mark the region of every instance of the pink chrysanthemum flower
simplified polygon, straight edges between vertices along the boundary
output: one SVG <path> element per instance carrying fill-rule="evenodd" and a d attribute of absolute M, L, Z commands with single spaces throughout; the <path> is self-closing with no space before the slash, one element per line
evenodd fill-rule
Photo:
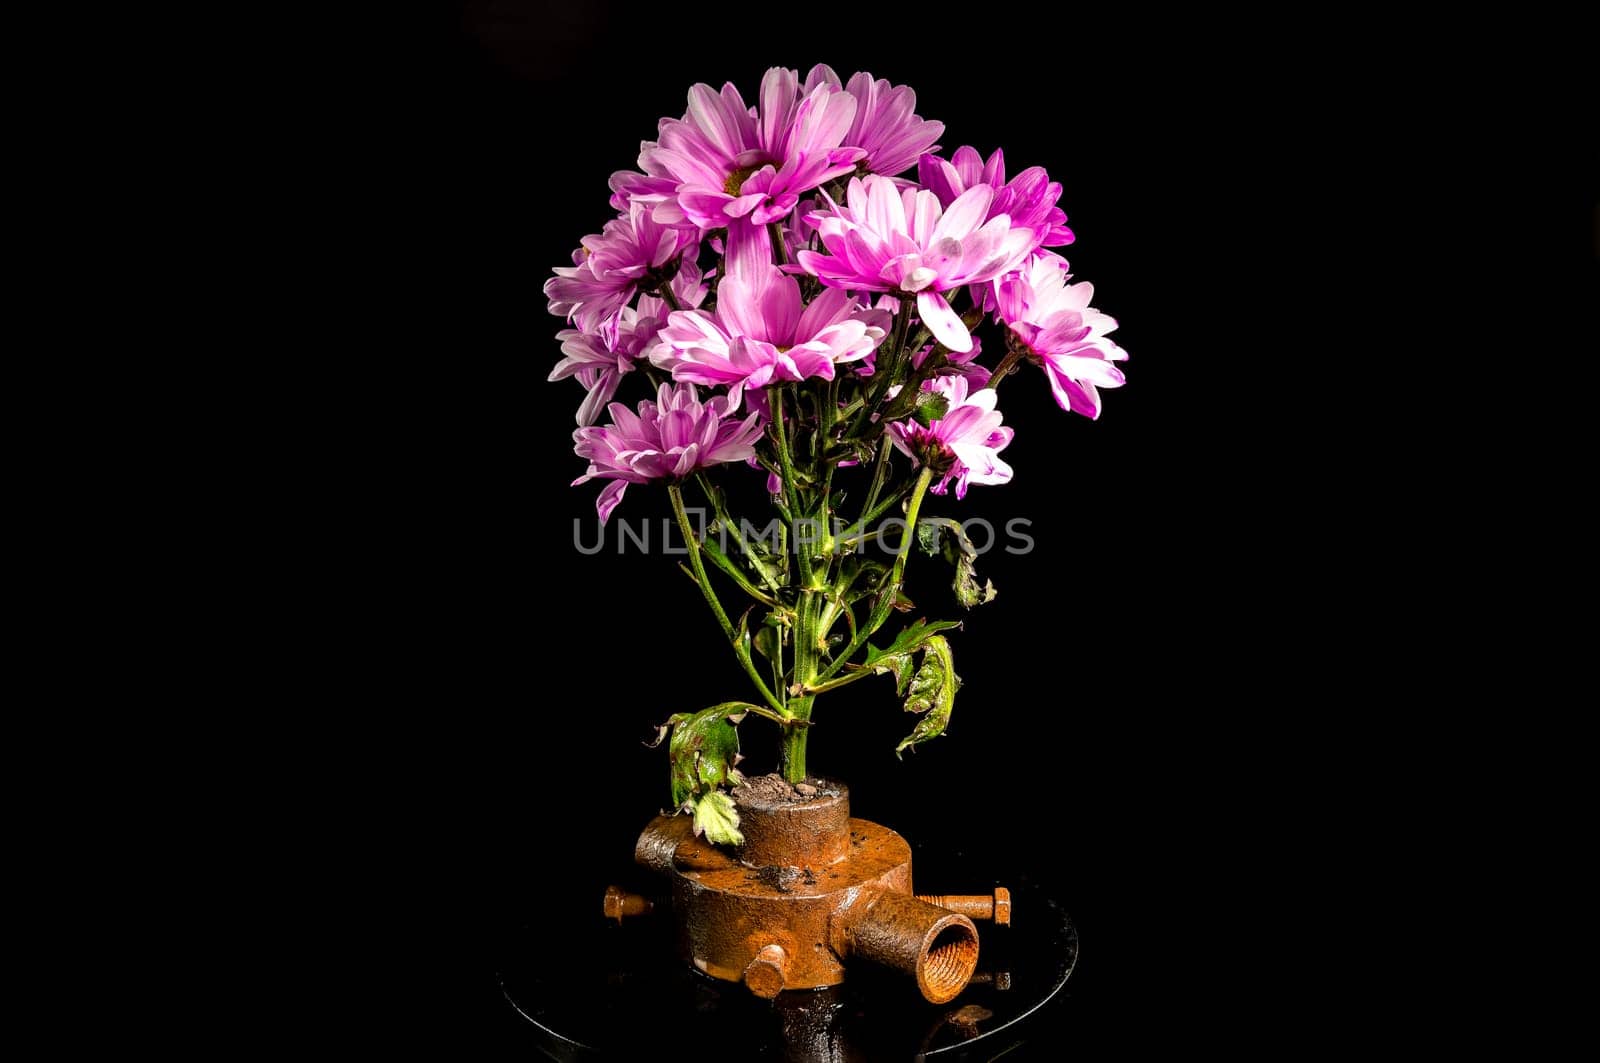
<path fill-rule="evenodd" d="M 888 314 L 861 308 L 844 290 L 826 289 L 808 304 L 803 303 L 798 281 L 770 263 L 771 245 L 765 230 L 739 220 L 729 228 L 728 275 L 719 283 L 715 314 L 689 310 L 672 314 L 649 358 L 658 367 L 670 370 L 677 381 L 729 387 L 730 409 L 739 409 L 745 387 L 762 388 L 773 382 L 834 378 L 836 365 L 864 359 L 884 339 Z"/>
<path fill-rule="evenodd" d="M 946 494 L 950 480 L 955 479 L 957 499 L 964 499 L 969 484 L 999 485 L 1012 480 L 1013 469 L 997 456 L 1012 440 L 1015 430 L 1002 426 L 1003 417 L 995 408 L 998 393 L 989 388 L 969 391 L 968 381 L 962 376 L 935 377 L 928 389 L 944 395 L 950 404 L 944 416 L 924 426 L 913 420 L 892 423 L 886 427 L 893 444 L 920 464 L 929 466 L 940 479 L 929 488 L 934 494 Z"/>
<path fill-rule="evenodd" d="M 916 94 L 908 85 L 894 86 L 887 80 L 875 80 L 868 72 L 857 72 L 844 86 L 830 67 L 819 64 L 810 71 L 801 91 L 809 93 L 820 83 L 844 88 L 856 101 L 855 116 L 842 142 L 844 147 L 859 147 L 867 153 L 857 164 L 858 170 L 888 176 L 900 174 L 912 167 L 924 153 L 938 151 L 936 142 L 945 129 L 942 122 L 925 120 L 915 114 Z"/>
<path fill-rule="evenodd" d="M 640 295 L 636 308 L 624 307 L 615 318 L 615 331 L 610 347 L 600 335 L 569 329 L 557 333 L 563 356 L 547 377 L 552 381 L 574 376 L 588 392 L 577 413 L 577 424 L 585 426 L 593 424 L 614 396 L 623 376 L 635 368 L 639 357 L 647 352 L 667 320 L 666 304 L 656 296 Z M 699 268 L 686 261 L 669 286 L 681 306 L 698 307 L 708 293 Z"/>
<path fill-rule="evenodd" d="M 1032 229 L 1036 237 L 1035 247 L 1071 244 L 1076 237 L 1066 225 L 1067 217 L 1058 204 L 1063 186 L 1051 181 L 1043 167 L 1030 167 L 1007 183 L 1003 152 L 997 148 L 986 163 L 973 147 L 963 146 L 955 151 L 950 162 L 925 154 L 918 162 L 918 180 L 947 207 L 966 191 L 978 184 L 987 184 L 995 190 L 989 217 L 1006 214 L 1013 227 Z"/>
<path fill-rule="evenodd" d="M 941 293 L 964 285 L 981 283 L 1014 269 L 1030 252 L 1035 242 L 1031 229 L 1013 229 L 1006 215 L 989 216 L 994 191 L 987 185 L 974 185 L 944 209 L 930 191 L 907 189 L 902 193 L 891 179 L 875 175 L 849 181 L 846 204 L 814 219 L 828 255 L 806 250 L 797 255 L 800 265 L 830 287 L 915 295 L 918 313 L 937 340 L 956 353 L 971 350 L 971 333 Z"/>
<path fill-rule="evenodd" d="M 1088 306 L 1094 292 L 1090 283 L 1068 284 L 1068 263 L 1058 255 L 1047 253 L 1033 260 L 1026 268 L 994 283 L 999 314 L 1018 341 L 1026 345 L 1034 358 L 1045 369 L 1058 405 L 1096 420 L 1102 408 L 1098 388 L 1122 387 L 1126 377 L 1114 363 L 1127 359 L 1128 354 L 1106 335 L 1117 328 L 1115 319 Z"/>
<path fill-rule="evenodd" d="M 607 223 L 602 233 L 585 236 L 573 257 L 574 267 L 556 267 L 556 276 L 547 281 L 543 290 L 549 301 L 549 311 L 576 323 L 581 332 L 600 336 L 609 344 L 615 342 L 618 312 L 634 297 L 640 281 L 653 271 L 669 272 L 685 250 L 698 244 L 698 234 L 694 229 L 657 224 L 643 204 L 634 204 L 624 216 Z"/>
<path fill-rule="evenodd" d="M 757 225 L 780 219 L 792 211 L 800 195 L 852 170 L 866 151 L 857 147 L 840 147 L 856 116 L 856 98 L 832 85 L 821 83 L 802 96 L 796 71 L 772 67 L 763 78 L 757 106 L 753 114 L 733 84 L 728 82 L 719 94 L 703 83 L 690 89 L 686 117 L 660 121 L 657 141 L 644 143 L 638 162 L 645 174 L 613 174 L 612 187 L 618 192 L 638 193 L 635 202 L 649 205 L 658 222 L 677 223 L 686 220 L 706 230 L 724 227 L 731 219 L 747 217 Z M 671 199 L 665 193 L 671 181 Z"/>
<path fill-rule="evenodd" d="M 721 395 L 701 403 L 693 385 L 660 385 L 656 402 L 640 402 L 637 414 L 617 402 L 608 406 L 613 424 L 601 427 L 581 427 L 574 434 L 576 454 L 590 461 L 588 471 L 573 482 L 573 487 L 596 478 L 611 480 L 597 498 L 597 510 L 603 524 L 621 500 L 628 484 L 682 478 L 699 469 L 721 463 L 746 460 L 754 455 L 754 444 L 763 431 L 755 414 L 741 422 L 731 417 L 729 399 Z"/>

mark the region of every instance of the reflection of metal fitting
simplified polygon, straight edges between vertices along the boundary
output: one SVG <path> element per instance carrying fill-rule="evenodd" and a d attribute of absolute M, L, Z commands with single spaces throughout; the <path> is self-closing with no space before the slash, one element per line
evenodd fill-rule
<path fill-rule="evenodd" d="M 645 897 L 630 893 L 615 885 L 610 885 L 605 892 L 603 908 L 606 917 L 616 919 L 620 926 L 624 918 L 633 917 L 649 914 L 653 909 L 653 903 Z"/>
<path fill-rule="evenodd" d="M 949 1013 L 945 1017 L 945 1022 L 956 1029 L 964 1040 L 974 1039 L 980 1034 L 979 1024 L 992 1018 L 995 1014 L 990 1010 L 979 1005 L 970 1004 Z"/>
<path fill-rule="evenodd" d="M 975 920 L 992 920 L 996 925 L 1009 926 L 1011 918 L 1011 898 L 1008 888 L 997 887 L 991 895 L 918 895 L 918 899 L 942 908 L 957 912 Z"/>
<path fill-rule="evenodd" d="M 761 948 L 743 972 L 744 982 L 755 996 L 765 999 L 773 999 L 785 988 L 786 973 L 789 963 L 787 954 L 781 946 L 774 944 Z"/>
<path fill-rule="evenodd" d="M 1011 971 L 1007 970 L 975 973 L 968 982 L 968 986 L 992 985 L 996 991 L 1009 991 L 1012 987 Z"/>

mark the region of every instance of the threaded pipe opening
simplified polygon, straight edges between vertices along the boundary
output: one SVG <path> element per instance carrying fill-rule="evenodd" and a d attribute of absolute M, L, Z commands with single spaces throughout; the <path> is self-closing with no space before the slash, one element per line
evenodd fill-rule
<path fill-rule="evenodd" d="M 964 917 L 956 917 L 938 928 L 929 938 L 918 964 L 917 978 L 924 996 L 932 1003 L 944 1003 L 956 997 L 966 986 L 976 968 L 979 950 L 978 936 L 972 923 Z"/>

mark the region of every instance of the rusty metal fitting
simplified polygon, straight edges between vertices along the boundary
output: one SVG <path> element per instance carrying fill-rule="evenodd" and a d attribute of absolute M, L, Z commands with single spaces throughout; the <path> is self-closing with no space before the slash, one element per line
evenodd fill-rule
<path fill-rule="evenodd" d="M 634 917 L 649 914 L 653 909 L 653 903 L 646 897 L 631 893 L 616 885 L 610 885 L 605 892 L 603 908 L 606 917 L 616 919 L 620 926 L 624 918 Z"/>
<path fill-rule="evenodd" d="M 820 989 L 844 982 L 846 961 L 861 956 L 913 975 L 923 996 L 933 1003 L 947 1003 L 965 987 L 977 964 L 977 931 L 967 914 L 924 903 L 912 896 L 911 848 L 899 834 L 873 822 L 849 817 L 848 789 L 830 781 L 811 780 L 797 799 L 773 797 L 771 787 L 734 791 L 745 842 L 732 852 L 694 837 L 690 816 L 662 814 L 645 827 L 635 848 L 635 861 L 668 879 L 682 954 L 697 970 L 722 981 L 743 982 L 755 995 L 770 999 L 786 989 Z M 1001 907 L 995 897 L 979 898 L 985 919 L 1002 909 L 1009 916 L 1009 895 Z"/>
<path fill-rule="evenodd" d="M 771 944 L 760 949 L 743 972 L 743 981 L 755 996 L 765 999 L 775 998 L 785 987 L 789 960 L 786 951 L 779 945 Z"/>
<path fill-rule="evenodd" d="M 1009 889 L 998 886 L 991 895 L 917 895 L 918 899 L 941 908 L 960 913 L 974 920 L 992 920 L 998 926 L 1009 926 L 1011 918 L 1011 901 Z"/>
<path fill-rule="evenodd" d="M 863 892 L 858 901 L 835 917 L 833 948 L 842 955 L 860 956 L 913 975 L 924 997 L 932 1003 L 945 1003 L 963 991 L 975 970 L 979 951 L 978 932 L 969 917 L 929 904 L 910 895 L 886 891 Z"/>

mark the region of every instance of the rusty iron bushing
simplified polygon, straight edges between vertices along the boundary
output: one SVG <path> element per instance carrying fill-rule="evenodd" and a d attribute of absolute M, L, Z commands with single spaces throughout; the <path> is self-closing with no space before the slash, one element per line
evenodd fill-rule
<path fill-rule="evenodd" d="M 846 961 L 858 958 L 881 962 L 913 976 L 926 999 L 942 1004 L 959 993 L 973 973 L 979 948 L 976 930 L 968 916 L 921 902 L 912 896 L 911 848 L 899 834 L 872 822 L 849 817 L 848 789 L 836 783 L 819 783 L 816 794 L 803 800 L 764 799 L 742 790 L 734 791 L 745 841 L 733 854 L 694 837 L 689 816 L 659 816 L 646 827 L 635 848 L 635 861 L 669 879 L 680 950 L 693 966 L 716 979 L 742 981 L 758 996 L 770 998 L 785 989 L 813 989 L 842 983 Z"/>

